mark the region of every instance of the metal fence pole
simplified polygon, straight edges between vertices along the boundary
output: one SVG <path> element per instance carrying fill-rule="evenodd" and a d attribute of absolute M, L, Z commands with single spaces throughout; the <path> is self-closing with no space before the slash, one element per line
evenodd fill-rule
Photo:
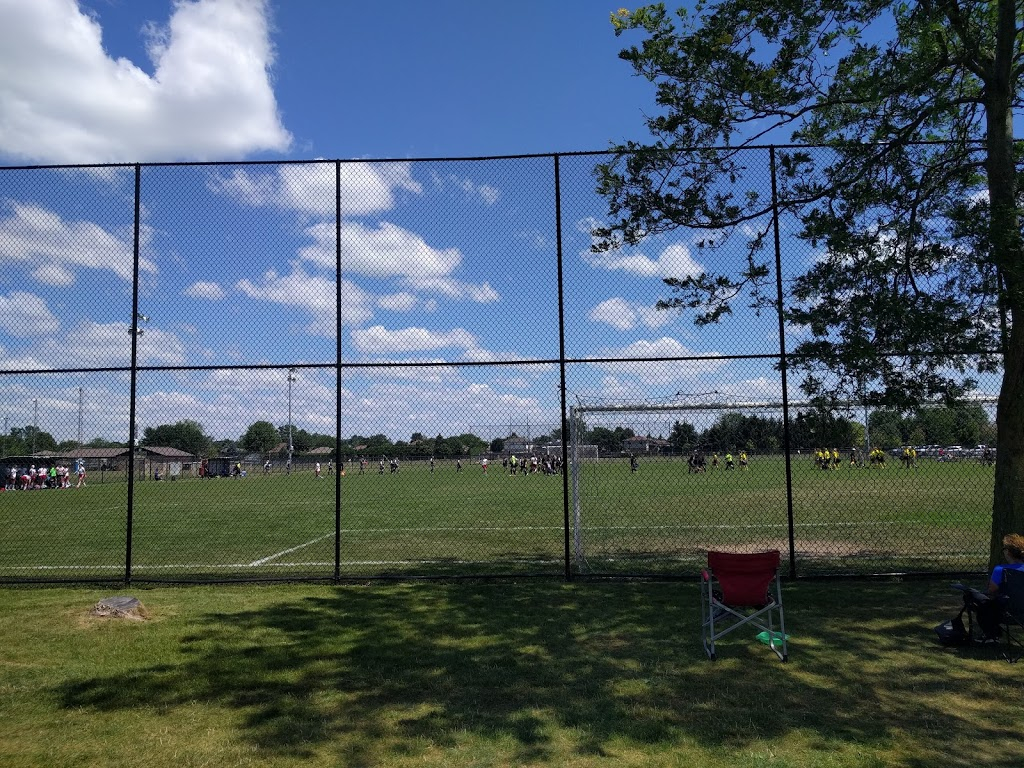
<path fill-rule="evenodd" d="M 135 164 L 134 169 L 135 175 L 133 241 L 133 284 L 131 334 L 129 429 L 128 478 L 126 524 L 125 585 L 130 584 L 132 575 L 132 554 L 135 466 L 136 411 L 137 389 L 139 321 L 139 289 L 141 198 L 141 165 Z"/>
<path fill-rule="evenodd" d="M 781 254 L 776 156 L 775 146 L 771 146 L 769 152 L 772 192 L 772 216 L 773 220 L 778 323 L 779 335 L 779 360 L 782 390 L 782 411 L 787 503 L 787 512 L 789 547 L 790 577 L 795 578 L 797 573 L 796 564 L 793 498 L 792 465 L 789 410 L 783 286 L 781 272 L 782 267 Z"/>
<path fill-rule="evenodd" d="M 570 528 L 568 478 L 566 470 L 568 425 L 566 417 L 566 359 L 565 336 L 563 262 L 560 172 L 560 156 L 554 154 L 554 180 L 556 231 L 557 277 L 559 332 L 560 403 L 561 419 L 561 438 L 563 505 L 564 573 L 566 581 L 572 581 L 570 545 Z"/>
<path fill-rule="evenodd" d="M 341 487 L 340 478 L 344 464 L 341 455 L 341 434 L 342 426 L 341 415 L 342 401 L 341 388 L 342 356 L 341 329 L 341 308 L 342 304 L 341 277 L 341 168 L 341 161 L 335 161 L 335 203 L 336 291 L 336 381 L 335 392 L 336 396 L 335 453 L 335 528 L 334 577 L 336 581 L 340 579 L 341 546 L 340 542 L 341 526 Z"/>

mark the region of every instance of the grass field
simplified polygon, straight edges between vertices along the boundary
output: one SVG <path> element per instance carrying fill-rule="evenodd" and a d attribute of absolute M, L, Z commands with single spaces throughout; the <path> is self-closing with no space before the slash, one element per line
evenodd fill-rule
<path fill-rule="evenodd" d="M 700 646 L 698 586 L 690 583 L 632 581 L 577 583 L 533 579 L 501 582 L 246 585 L 132 588 L 148 610 L 145 622 L 93 617 L 89 609 L 111 591 L 65 587 L 0 589 L 0 763 L 7 768 L 74 766 L 171 768 L 261 766 L 321 766 L 598 768 L 602 766 L 737 768 L 1017 768 L 1024 763 L 1021 665 L 1003 662 L 994 648 L 955 649 L 938 647 L 932 627 L 954 613 L 959 597 L 945 581 L 797 581 L 783 585 L 791 659 L 784 665 L 749 632 L 739 631 L 720 642 L 718 661 L 708 662 Z"/>
<path fill-rule="evenodd" d="M 563 574 L 566 543 L 563 485 L 561 476 L 510 476 L 493 463 L 487 475 L 474 463 L 459 472 L 445 462 L 432 475 L 424 464 L 405 464 L 397 474 L 349 473 L 340 480 L 339 540 L 336 536 L 336 477 L 315 480 L 309 472 L 170 482 L 138 481 L 134 484 L 131 548 L 131 575 L 138 580 L 334 577 L 337 541 L 339 576 L 428 575 Z M 579 507 L 568 504 L 573 570 L 592 573 L 695 574 L 708 547 L 776 547 L 788 554 L 788 506 L 784 460 L 755 457 L 749 470 L 689 475 L 681 460 L 643 461 L 635 474 L 620 460 L 581 465 Z M 921 462 L 919 468 L 817 470 L 806 457 L 792 463 L 794 535 L 798 572 L 981 571 L 985 566 L 992 494 L 992 469 L 976 463 Z M 122 478 L 99 483 L 81 489 L 0 493 L 0 580 L 123 579 L 125 573 L 128 485 Z"/>

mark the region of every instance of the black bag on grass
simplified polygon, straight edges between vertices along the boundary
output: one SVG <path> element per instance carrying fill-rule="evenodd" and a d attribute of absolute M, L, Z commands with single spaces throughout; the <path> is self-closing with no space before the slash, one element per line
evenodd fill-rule
<path fill-rule="evenodd" d="M 941 644 L 945 646 L 963 646 L 971 644 L 970 634 L 963 621 L 963 609 L 956 616 L 951 619 L 936 626 L 935 631 Z"/>

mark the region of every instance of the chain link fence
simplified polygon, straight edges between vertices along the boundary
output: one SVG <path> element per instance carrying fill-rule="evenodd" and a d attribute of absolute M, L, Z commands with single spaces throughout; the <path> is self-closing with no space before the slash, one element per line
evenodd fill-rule
<path fill-rule="evenodd" d="M 707 548 L 779 548 L 792 575 L 981 572 L 985 566 L 992 500 L 995 378 L 980 378 L 977 399 L 965 406 L 899 413 L 804 400 L 786 354 L 803 329 L 785 326 L 777 312 L 739 308 L 716 325 L 695 327 L 690 316 L 653 308 L 668 292 L 662 278 L 699 273 L 707 260 L 739 265 L 751 243 L 776 226 L 768 215 L 727 236 L 682 230 L 652 236 L 636 247 L 597 253 L 592 234 L 608 215 L 593 175 L 601 153 L 464 160 L 194 164 L 2 169 L 0 218 L 1 494 L 0 581 L 158 581 L 615 575 L 688 576 L 697 573 Z M 817 258 L 784 216 L 778 222 L 782 292 Z M 767 148 L 745 153 L 746 183 L 763 196 L 772 195 Z"/>

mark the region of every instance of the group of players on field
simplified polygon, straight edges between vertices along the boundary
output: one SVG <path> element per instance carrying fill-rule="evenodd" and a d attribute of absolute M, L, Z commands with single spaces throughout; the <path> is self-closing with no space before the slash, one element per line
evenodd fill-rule
<path fill-rule="evenodd" d="M 724 470 L 732 470 L 736 468 L 736 459 L 731 452 L 726 452 L 723 461 L 717 452 L 713 453 L 709 461 L 703 452 L 698 450 L 692 453 L 687 459 L 688 473 L 704 473 L 708 471 L 709 465 L 711 470 L 716 470 L 724 464 Z M 749 459 L 746 451 L 740 451 L 738 455 L 738 463 L 740 470 L 747 470 L 749 466 Z"/>

